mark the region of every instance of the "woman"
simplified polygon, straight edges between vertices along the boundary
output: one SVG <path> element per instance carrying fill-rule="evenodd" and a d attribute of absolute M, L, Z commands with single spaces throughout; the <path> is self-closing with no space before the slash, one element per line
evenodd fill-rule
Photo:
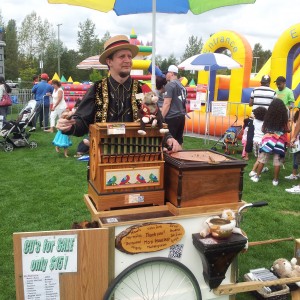
<path fill-rule="evenodd" d="M 160 109 L 162 108 L 163 102 L 163 95 L 165 91 L 165 89 L 164 88 L 167 83 L 167 81 L 165 77 L 156 76 L 156 88 L 155 92 L 158 97 L 158 101 L 157 103 Z"/>
<path fill-rule="evenodd" d="M 257 161 L 257 174 L 250 178 L 254 182 L 258 182 L 264 166 L 268 161 L 272 153 L 273 155 L 274 176 L 272 182 L 273 186 L 277 186 L 279 182 L 278 180 L 279 178 L 280 167 L 284 161 L 285 153 L 285 145 L 287 141 L 287 133 L 290 132 L 287 109 L 285 105 L 281 99 L 275 98 L 270 105 L 265 115 L 264 120 L 262 127 L 262 131 L 264 135 L 261 142 L 261 146 L 259 149 L 259 155 Z"/>
<path fill-rule="evenodd" d="M 12 89 L 11 91 L 10 85 L 9 87 L 5 82 L 5 78 L 2 76 L 0 76 L 0 102 L 5 93 L 11 93 Z M 0 106 L 0 115 L 3 116 L 3 121 L 6 121 L 6 117 L 8 113 L 8 106 Z"/>
<path fill-rule="evenodd" d="M 55 80 L 52 80 L 52 85 L 54 89 L 53 93 L 52 94 L 53 101 L 53 105 L 51 109 L 50 120 L 50 129 L 44 131 L 47 132 L 54 132 L 55 123 L 57 116 L 59 119 L 62 113 L 67 107 L 64 97 L 64 92 L 62 88 L 61 87 L 61 82 L 57 80 L 53 79 Z"/>

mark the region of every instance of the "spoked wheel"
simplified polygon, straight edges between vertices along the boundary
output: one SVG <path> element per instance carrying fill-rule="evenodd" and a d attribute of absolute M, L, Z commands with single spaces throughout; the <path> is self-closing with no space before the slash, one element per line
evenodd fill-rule
<path fill-rule="evenodd" d="M 145 259 L 133 264 L 120 273 L 112 282 L 105 294 L 103 300 L 178 300 L 182 299 L 191 300 L 200 300 L 202 299 L 199 285 L 193 273 L 185 266 L 179 262 L 169 258 L 158 257 Z"/>
<path fill-rule="evenodd" d="M 29 144 L 29 148 L 32 149 L 37 148 L 38 145 L 37 142 L 33 141 L 32 140 Z"/>
<path fill-rule="evenodd" d="M 5 142 L 3 147 L 5 152 L 12 152 L 14 149 L 13 144 L 8 142 Z"/>

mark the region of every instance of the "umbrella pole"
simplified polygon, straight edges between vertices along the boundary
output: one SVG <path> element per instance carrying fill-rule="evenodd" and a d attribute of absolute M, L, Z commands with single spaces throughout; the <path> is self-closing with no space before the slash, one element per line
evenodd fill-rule
<path fill-rule="evenodd" d="M 151 81 L 152 91 L 155 91 L 156 89 L 156 78 L 155 74 L 156 60 L 156 0 L 152 0 L 152 68 Z"/>
<path fill-rule="evenodd" d="M 205 127 L 205 142 L 204 140 L 205 144 L 206 144 L 209 137 L 209 113 L 210 97 L 210 74 L 211 76 L 210 71 L 210 67 L 209 65 L 208 76 L 208 94 L 206 106 Z"/>

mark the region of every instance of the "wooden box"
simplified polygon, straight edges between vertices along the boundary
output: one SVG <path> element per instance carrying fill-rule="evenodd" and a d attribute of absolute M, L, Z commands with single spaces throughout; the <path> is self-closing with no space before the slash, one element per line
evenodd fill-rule
<path fill-rule="evenodd" d="M 165 180 L 166 200 L 178 207 L 189 207 L 216 204 L 234 203 L 241 200 L 243 187 L 243 178 L 244 168 L 247 164 L 245 161 L 236 159 L 232 157 L 210 150 L 192 150 L 188 151 L 183 151 L 176 153 L 170 155 L 166 153 L 164 154 L 165 162 Z"/>
<path fill-rule="evenodd" d="M 158 128 L 146 127 L 146 135 L 142 136 L 137 133 L 139 129 L 139 123 L 97 123 L 90 126 L 91 147 L 90 148 L 90 166 L 88 192 L 94 203 L 98 211 L 130 207 L 160 205 L 164 205 L 164 161 L 162 151 L 162 141 L 164 135 L 159 132 Z"/>

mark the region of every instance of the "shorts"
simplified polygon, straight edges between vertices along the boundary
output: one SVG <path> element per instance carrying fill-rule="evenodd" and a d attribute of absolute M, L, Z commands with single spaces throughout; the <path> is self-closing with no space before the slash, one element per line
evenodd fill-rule
<path fill-rule="evenodd" d="M 267 164 L 269 160 L 271 153 L 260 152 L 258 156 L 258 160 L 260 163 Z M 280 154 L 273 154 L 273 166 L 281 166 L 283 164 L 284 160 L 284 158 L 282 158 L 278 155 Z"/>
<path fill-rule="evenodd" d="M 259 155 L 259 149 L 261 145 L 261 143 L 255 142 L 253 142 L 253 152 L 255 157 L 258 157 Z"/>

